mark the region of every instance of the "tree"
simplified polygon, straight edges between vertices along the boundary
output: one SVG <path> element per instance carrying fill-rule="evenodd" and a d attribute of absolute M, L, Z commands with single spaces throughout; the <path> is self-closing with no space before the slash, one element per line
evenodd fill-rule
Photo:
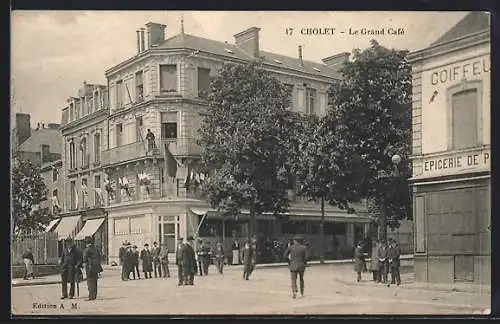
<path fill-rule="evenodd" d="M 211 83 L 211 92 L 208 98 L 209 106 L 203 116 L 199 132 L 200 136 L 199 144 L 202 148 L 201 161 L 203 168 L 210 171 L 203 187 L 210 205 L 220 210 L 223 217 L 237 216 L 243 208 L 248 208 L 250 213 L 250 235 L 255 234 L 255 215 L 264 212 L 281 213 L 287 210 L 289 203 L 286 190 L 290 187 L 291 164 L 288 150 L 291 146 L 289 140 L 290 130 L 295 121 L 296 115 L 288 110 L 290 103 L 290 94 L 288 88 L 263 69 L 261 62 L 252 62 L 246 65 L 225 64 Z"/>
<path fill-rule="evenodd" d="M 352 192 L 359 198 L 367 198 L 382 210 L 378 222 L 381 231 L 380 236 L 385 239 L 387 219 L 390 226 L 398 226 L 400 219 L 411 218 L 411 199 L 407 180 L 411 173 L 408 163 L 411 151 L 411 68 L 406 59 L 408 51 L 404 50 L 387 49 L 373 40 L 370 47 L 363 51 L 353 50 L 353 61 L 348 63 L 342 68 L 343 80 L 331 86 L 329 93 L 330 103 L 333 108 L 332 117 L 335 131 L 344 144 L 338 148 L 345 156 L 344 164 L 340 167 L 341 171 L 353 169 L 355 165 L 358 170 L 350 181 Z M 396 173 L 391 159 L 396 153 L 404 162 L 399 164 Z"/>
<path fill-rule="evenodd" d="M 47 188 L 41 176 L 40 169 L 28 161 L 15 159 L 12 172 L 12 217 L 14 236 L 31 231 L 42 231 L 51 220 L 48 206 L 43 208 L 43 202 L 47 200 Z"/>

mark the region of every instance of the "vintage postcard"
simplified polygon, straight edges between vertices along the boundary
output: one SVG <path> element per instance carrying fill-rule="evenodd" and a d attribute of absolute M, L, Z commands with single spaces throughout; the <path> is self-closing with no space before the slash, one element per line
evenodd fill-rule
<path fill-rule="evenodd" d="M 373 315 L 489 314 L 491 294 L 490 16 L 489 12 L 209 11 L 12 11 L 11 148 L 12 178 L 11 315 L 49 316 L 72 315 L 317 315 L 358 314 Z"/>

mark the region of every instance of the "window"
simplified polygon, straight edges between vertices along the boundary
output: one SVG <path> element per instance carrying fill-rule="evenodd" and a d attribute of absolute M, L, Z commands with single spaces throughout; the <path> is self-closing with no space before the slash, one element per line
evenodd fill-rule
<path fill-rule="evenodd" d="M 81 167 L 84 168 L 88 167 L 88 155 L 87 146 L 87 142 L 86 138 L 83 138 L 80 142 L 81 160 Z"/>
<path fill-rule="evenodd" d="M 142 131 L 143 124 L 143 120 L 142 116 L 138 116 L 137 118 L 136 116 L 136 142 L 142 141 L 143 140 Z"/>
<path fill-rule="evenodd" d="M 75 169 L 76 167 L 76 149 L 74 141 L 71 141 L 69 145 L 70 164 L 70 169 Z"/>
<path fill-rule="evenodd" d="M 124 93 L 123 88 L 123 82 L 124 81 L 120 80 L 116 82 L 116 96 L 117 108 L 121 108 L 123 105 L 123 97 Z"/>
<path fill-rule="evenodd" d="M 81 186 L 82 194 L 83 208 L 86 208 L 87 206 L 86 198 L 88 194 L 88 192 L 87 179 L 83 178 L 82 181 Z"/>
<path fill-rule="evenodd" d="M 308 88 L 306 91 L 306 113 L 309 114 L 314 114 L 316 109 L 316 91 L 317 90 Z"/>
<path fill-rule="evenodd" d="M 76 183 L 75 181 L 71 181 L 70 184 L 70 206 L 71 210 L 73 210 L 77 209 L 77 201 Z"/>
<path fill-rule="evenodd" d="M 464 149 L 474 147 L 478 145 L 478 125 L 477 116 L 478 112 L 477 101 L 477 89 L 470 89 L 459 92 L 452 95 L 452 110 L 451 115 L 452 121 L 452 149 Z"/>
<path fill-rule="evenodd" d="M 143 98 L 144 91 L 143 78 L 143 71 L 138 71 L 135 76 L 136 90 L 136 101 L 141 101 Z"/>
<path fill-rule="evenodd" d="M 286 87 L 290 97 L 290 99 L 292 98 L 294 86 L 291 84 L 285 84 Z"/>
<path fill-rule="evenodd" d="M 123 128 L 121 123 L 116 125 L 116 145 L 117 147 L 122 145 L 122 142 Z"/>
<path fill-rule="evenodd" d="M 161 126 L 161 137 L 165 139 L 176 139 L 177 137 L 177 123 L 169 122 L 167 123 L 162 123 Z"/>
<path fill-rule="evenodd" d="M 207 97 L 210 89 L 210 69 L 202 68 L 198 68 L 198 97 L 203 98 Z"/>
<path fill-rule="evenodd" d="M 96 208 L 101 206 L 101 199 L 97 189 L 94 192 L 94 198 Z M 94 188 L 99 189 L 101 188 L 101 179 L 100 175 L 95 175 L 94 180 Z"/>
<path fill-rule="evenodd" d="M 160 65 L 160 91 L 163 92 L 177 92 L 177 66 L 175 65 Z"/>
<path fill-rule="evenodd" d="M 69 121 L 73 121 L 74 119 L 74 107 L 72 102 L 69 106 Z"/>
<path fill-rule="evenodd" d="M 80 115 L 80 103 L 78 99 L 76 99 L 75 102 L 75 119 L 79 119 Z"/>
<path fill-rule="evenodd" d="M 96 111 L 100 109 L 99 104 L 99 94 L 98 92 L 94 92 L 93 99 L 94 112 L 95 111 Z"/>
<path fill-rule="evenodd" d="M 99 162 L 100 164 L 100 152 L 101 140 L 100 133 L 95 133 L 94 136 L 94 163 L 98 164 Z"/>
<path fill-rule="evenodd" d="M 52 180 L 54 183 L 58 181 L 58 177 L 59 173 L 58 169 L 55 167 L 53 167 L 52 172 Z"/>

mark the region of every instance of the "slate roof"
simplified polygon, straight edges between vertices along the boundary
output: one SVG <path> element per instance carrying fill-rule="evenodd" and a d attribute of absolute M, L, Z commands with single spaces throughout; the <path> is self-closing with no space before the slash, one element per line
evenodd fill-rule
<path fill-rule="evenodd" d="M 24 142 L 20 146 L 19 151 L 30 152 L 41 152 L 41 145 L 50 145 L 50 153 L 55 153 L 62 154 L 62 135 L 58 129 L 52 129 L 44 128 L 42 129 L 34 130 L 29 138 Z"/>
<path fill-rule="evenodd" d="M 475 11 L 468 14 L 453 27 L 449 30 L 436 41 L 432 45 L 443 43 L 471 34 L 481 31 L 490 29 L 490 14 L 485 12 Z"/>
<path fill-rule="evenodd" d="M 221 56 L 240 59 L 250 61 L 253 56 L 234 44 L 217 41 L 204 38 L 188 34 L 179 34 L 167 39 L 161 44 L 154 48 L 167 49 L 178 49 L 182 48 L 195 50 L 212 53 Z M 341 77 L 340 73 L 324 64 L 305 60 L 303 60 L 304 66 L 300 66 L 300 59 L 260 50 L 260 55 L 264 57 L 265 63 L 278 68 L 287 68 L 303 72 L 311 73 L 328 77 L 340 79 Z M 232 53 L 227 51 L 228 50 L 232 51 Z M 318 69 L 319 71 L 315 70 L 314 68 Z"/>

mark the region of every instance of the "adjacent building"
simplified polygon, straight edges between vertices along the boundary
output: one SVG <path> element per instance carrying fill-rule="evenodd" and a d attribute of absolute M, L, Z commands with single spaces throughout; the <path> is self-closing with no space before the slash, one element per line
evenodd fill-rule
<path fill-rule="evenodd" d="M 324 59 L 322 64 L 304 60 L 301 47 L 297 57 L 290 57 L 264 51 L 260 48 L 259 28 L 253 27 L 234 35 L 234 43 L 214 41 L 184 33 L 183 26 L 179 34 L 169 36 L 166 25 L 149 23 L 137 32 L 137 55 L 105 71 L 109 87 L 109 116 L 105 125 L 108 133 L 101 137 L 104 148 L 102 153 L 103 173 L 99 167 L 99 174 L 104 181 L 104 195 L 107 206 L 109 251 L 110 260 L 117 261 L 119 247 L 125 240 L 139 244 L 156 241 L 167 245 L 170 251 L 175 251 L 176 239 L 199 233 L 202 238 L 214 239 L 224 232 L 226 237 L 245 237 L 248 232 L 248 214 L 244 210 L 237 221 L 223 223 L 217 214 L 210 210 L 193 183 L 201 183 L 206 175 L 198 171 L 200 149 L 197 144 L 197 129 L 201 119 L 200 114 L 207 106 L 210 79 L 225 62 L 243 64 L 262 57 L 265 69 L 291 88 L 293 109 L 306 114 L 324 114 L 327 108 L 327 90 L 333 81 L 339 78 L 338 67 L 348 59 L 349 53 L 344 53 Z M 291 207 L 287 221 L 277 221 L 273 215 L 257 215 L 259 234 L 282 239 L 283 233 L 300 231 L 315 237 L 319 228 L 319 205 L 298 202 Z M 352 246 L 355 237 L 367 232 L 368 217 L 348 214 L 335 208 L 327 207 L 328 245 L 343 244 Z M 78 187 L 83 178 L 92 179 L 94 170 L 76 170 L 74 186 Z M 66 139 L 74 127 L 70 124 L 63 127 L 63 133 Z M 73 191 L 66 188 L 67 202 Z"/>
<path fill-rule="evenodd" d="M 415 264 L 416 278 L 420 281 L 450 283 L 461 281 L 469 281 L 489 285 L 491 276 L 491 188 L 490 113 L 491 109 L 490 94 L 491 66 L 490 15 L 482 12 L 472 12 L 429 47 L 411 54 L 410 59 L 413 66 L 413 185 L 415 243 Z"/>

